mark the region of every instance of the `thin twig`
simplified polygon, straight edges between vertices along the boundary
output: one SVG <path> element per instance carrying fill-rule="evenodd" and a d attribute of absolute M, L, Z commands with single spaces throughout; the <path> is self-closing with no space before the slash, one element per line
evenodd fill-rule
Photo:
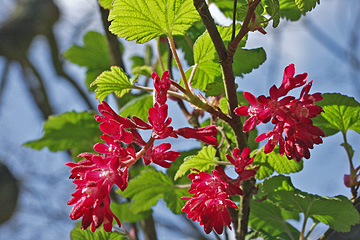
<path fill-rule="evenodd" d="M 231 41 L 233 41 L 235 37 L 236 31 L 236 16 L 237 4 L 237 0 L 234 0 L 233 15 L 233 21 L 232 30 L 232 34 Z"/>

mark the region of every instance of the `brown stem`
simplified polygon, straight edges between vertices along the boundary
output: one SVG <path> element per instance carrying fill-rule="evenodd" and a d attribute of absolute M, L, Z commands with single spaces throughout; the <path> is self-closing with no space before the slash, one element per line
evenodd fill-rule
<path fill-rule="evenodd" d="M 227 57 L 232 60 L 233 58 L 233 56 L 238 46 L 238 45 L 243 38 L 249 31 L 249 26 L 252 16 L 253 15 L 256 8 L 260 2 L 262 0 L 255 0 L 250 3 L 248 8 L 247 13 L 242 26 L 239 32 L 233 41 L 231 41 L 228 47 L 228 53 Z"/>
<path fill-rule="evenodd" d="M 125 71 L 126 73 L 125 68 L 123 61 L 122 54 L 117 36 L 116 36 L 109 31 L 110 22 L 108 20 L 109 10 L 103 8 L 99 5 L 102 21 L 106 36 L 109 49 L 110 58 L 110 62 L 112 66 L 118 66 L 123 69 L 124 73 Z"/>
<path fill-rule="evenodd" d="M 232 128 L 236 136 L 237 144 L 240 149 L 247 147 L 247 137 L 242 130 L 242 124 L 239 116 L 234 113 L 234 110 L 238 105 L 235 82 L 232 63 L 233 63 L 233 56 L 240 41 L 249 31 L 248 27 L 252 16 L 260 0 L 255 0 L 249 3 L 249 7 L 242 28 L 235 38 L 229 45 L 228 51 L 226 48 L 219 33 L 215 23 L 204 0 L 194 0 L 194 5 L 201 17 L 214 44 L 216 50 L 219 57 L 222 70 L 226 96 L 228 103 L 228 107 L 230 118 L 229 124 Z M 232 216 L 233 223 L 236 228 L 236 239 L 244 240 L 247 232 L 250 209 L 250 199 L 251 199 L 255 183 L 255 179 L 250 179 L 243 182 L 242 185 L 244 195 L 241 198 L 241 203 L 237 221 Z"/>
<path fill-rule="evenodd" d="M 233 19 L 232 34 L 231 41 L 233 41 L 235 37 L 236 31 L 236 14 L 237 4 L 237 0 L 234 0 L 233 15 Z"/>

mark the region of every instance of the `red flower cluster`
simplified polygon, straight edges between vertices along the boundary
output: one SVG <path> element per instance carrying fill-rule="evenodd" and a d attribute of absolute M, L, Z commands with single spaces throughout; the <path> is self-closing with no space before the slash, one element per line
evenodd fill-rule
<path fill-rule="evenodd" d="M 187 128 L 182 128 L 175 130 L 170 126 L 171 120 L 168 116 L 167 93 L 171 83 L 168 72 L 164 72 L 161 81 L 156 73 L 152 74 L 154 81 L 154 107 L 149 109 L 148 123 L 134 116 L 133 120 L 119 116 L 105 101 L 97 107 L 102 115 L 95 115 L 96 121 L 100 122 L 99 128 L 104 134 L 100 137 L 105 143 L 98 143 L 94 145 L 94 150 L 99 154 L 87 153 L 83 153 L 78 156 L 86 159 L 75 163 L 66 163 L 66 165 L 72 168 L 70 178 L 73 178 L 78 190 L 72 195 L 74 197 L 67 203 L 71 205 L 75 204 L 69 217 L 74 220 L 83 217 L 82 222 L 82 230 L 90 227 L 93 232 L 103 223 L 105 231 L 111 231 L 114 217 L 120 227 L 121 225 L 119 219 L 110 211 L 110 199 L 109 194 L 112 187 L 115 183 L 121 190 L 125 190 L 128 184 L 128 168 L 143 156 L 145 164 L 154 163 L 166 168 L 171 167 L 171 162 L 181 155 L 179 152 L 170 150 L 172 144 L 168 143 L 153 146 L 156 139 L 164 139 L 168 137 L 172 137 L 176 138 L 180 135 L 186 138 L 195 138 L 210 144 L 217 144 L 216 136 L 217 132 L 215 126 L 208 126 L 204 128 L 195 129 Z M 146 142 L 137 131 L 138 129 L 147 130 L 152 130 L 151 138 Z M 134 143 L 142 147 L 141 151 L 136 152 Z"/>
<path fill-rule="evenodd" d="M 234 157 L 233 159 L 230 155 L 226 155 L 228 160 L 235 165 L 235 170 L 239 175 L 237 179 L 233 179 L 227 176 L 223 169 L 218 166 L 212 171 L 212 175 L 205 172 L 200 172 L 194 168 L 196 172 L 189 174 L 188 177 L 192 182 L 189 193 L 194 195 L 191 197 L 182 197 L 181 200 L 188 200 L 182 210 L 186 213 L 188 218 L 200 222 L 200 225 L 204 225 L 204 231 L 209 234 L 213 228 L 218 234 L 222 234 L 224 226 L 225 225 L 231 229 L 231 219 L 228 211 L 228 207 L 237 208 L 236 204 L 228 197 L 235 195 L 242 195 L 243 193 L 240 187 L 241 181 L 248 179 L 254 176 L 256 172 L 255 170 L 249 170 L 245 168 L 253 162 L 254 158 L 249 158 L 250 150 L 249 148 L 244 148 L 242 155 L 240 149 L 234 149 L 233 153 Z"/>
<path fill-rule="evenodd" d="M 270 88 L 270 96 L 266 98 L 263 94 L 257 98 L 250 93 L 245 92 L 244 96 L 249 102 L 251 107 L 241 106 L 235 109 L 235 113 L 240 116 L 249 116 L 243 126 L 243 131 L 246 132 L 253 129 L 259 123 L 266 123 L 270 121 L 275 125 L 274 129 L 258 136 L 255 141 L 260 142 L 268 137 L 268 141 L 263 152 L 268 153 L 272 151 L 276 145 L 279 145 L 279 151 L 282 156 L 285 152 L 289 160 L 293 158 L 297 161 L 300 161 L 302 157 L 309 158 L 310 154 L 309 149 L 313 148 L 314 144 L 319 144 L 323 142 L 321 137 L 325 137 L 324 133 L 320 128 L 313 125 L 311 119 L 322 112 L 322 108 L 314 103 L 323 99 L 320 93 L 308 94 L 312 85 L 312 81 L 306 84 L 307 80 L 307 73 L 305 73 L 294 76 L 295 72 L 294 64 L 291 64 L 285 68 L 282 84 L 278 89 L 275 85 Z M 302 86 L 304 86 L 298 99 L 292 96 L 283 97 L 291 90 Z"/>

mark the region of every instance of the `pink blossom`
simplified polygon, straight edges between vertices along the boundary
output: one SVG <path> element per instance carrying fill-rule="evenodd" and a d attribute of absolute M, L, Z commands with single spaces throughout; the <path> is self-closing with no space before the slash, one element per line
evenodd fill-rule
<path fill-rule="evenodd" d="M 149 113 L 148 120 L 151 125 L 153 129 L 153 134 L 151 135 L 157 139 L 162 139 L 166 138 L 170 136 L 175 137 L 177 137 L 175 133 L 173 131 L 173 127 L 169 126 L 172 120 L 170 117 L 168 119 L 168 106 L 169 105 L 165 104 L 161 106 L 156 105 L 153 107 L 149 109 Z"/>
<path fill-rule="evenodd" d="M 183 200 L 188 200 L 182 210 L 187 213 L 187 217 L 194 221 L 198 221 L 200 225 L 204 225 L 204 229 L 206 233 L 210 233 L 213 228 L 220 235 L 223 231 L 224 225 L 228 226 L 231 230 L 231 219 L 228 211 L 228 207 L 237 208 L 236 204 L 231 200 L 229 198 L 229 185 L 233 185 L 233 183 L 224 182 L 223 174 L 225 174 L 221 168 L 218 167 L 212 171 L 213 175 L 203 172 L 199 172 L 199 171 L 189 174 L 188 177 L 192 182 L 189 192 L 194 195 L 191 197 L 182 197 Z M 229 179 L 227 176 L 225 179 Z"/>
<path fill-rule="evenodd" d="M 249 117 L 245 122 L 243 126 L 243 132 L 247 132 L 253 129 L 256 125 L 260 123 L 260 119 L 259 116 L 261 112 L 265 110 L 265 108 L 263 104 L 259 104 L 255 96 L 252 94 L 248 92 L 244 92 L 244 97 L 247 99 L 251 106 L 250 107 L 246 106 L 242 106 L 235 108 L 234 112 L 238 115 L 241 116 L 249 116 Z M 266 121 L 266 117 L 262 120 Z"/>
<path fill-rule="evenodd" d="M 167 92 L 169 89 L 171 85 L 171 82 L 169 78 L 169 71 L 165 71 L 160 79 L 156 72 L 155 71 L 152 75 L 152 77 L 154 81 L 154 85 L 155 89 L 154 94 L 154 105 L 159 104 L 159 106 L 160 106 L 166 103 L 167 99 Z"/>
<path fill-rule="evenodd" d="M 307 73 L 299 74 L 294 77 L 295 71 L 294 65 L 291 64 L 285 68 L 283 80 L 281 85 L 278 89 L 275 85 L 270 88 L 270 96 L 266 98 L 263 94 L 256 99 L 251 93 L 244 93 L 245 98 L 249 101 L 251 107 L 242 106 L 235 109 L 235 113 L 240 116 L 249 116 L 242 127 L 244 132 L 252 129 L 261 122 L 266 123 L 272 118 L 272 123 L 276 125 L 273 130 L 259 135 L 255 140 L 258 142 L 268 138 L 268 141 L 263 152 L 268 153 L 274 150 L 275 146 L 279 144 L 279 152 L 282 156 L 285 152 L 289 159 L 293 158 L 299 162 L 302 157 L 307 158 L 311 157 L 309 149 L 313 148 L 314 144 L 318 144 L 322 143 L 321 137 L 325 136 L 323 131 L 319 128 L 313 125 L 311 119 L 322 113 L 322 107 L 315 105 L 316 102 L 322 100 L 321 93 L 309 94 L 312 84 L 312 80 L 306 85 Z M 295 88 L 304 86 L 298 99 L 292 96 L 288 96 L 284 97 L 289 91 Z"/>
<path fill-rule="evenodd" d="M 92 232 L 94 230 L 103 224 L 105 231 L 111 231 L 113 217 L 117 222 L 120 227 L 121 225 L 119 219 L 114 215 L 110 209 L 110 202 L 109 193 L 111 188 L 115 183 L 120 189 L 124 190 L 127 186 L 128 176 L 128 168 L 120 168 L 118 159 L 115 157 L 107 157 L 103 155 L 98 155 L 87 153 L 83 153 L 78 156 L 86 158 L 78 163 L 67 163 L 72 169 L 70 170 L 71 174 L 70 178 L 74 178 L 74 182 L 77 186 L 77 191 L 72 196 L 74 197 L 67 203 L 70 205 L 74 205 L 70 214 L 70 219 L 76 220 L 83 216 L 82 223 L 82 229 L 87 229 L 90 225 Z"/>
<path fill-rule="evenodd" d="M 251 148 L 245 147 L 242 152 L 239 148 L 235 148 L 232 153 L 233 157 L 228 154 L 226 154 L 226 158 L 235 166 L 235 170 L 239 175 L 239 179 L 242 180 L 246 180 L 250 178 L 255 176 L 257 170 L 253 169 L 245 169 L 254 161 L 254 157 L 249 158 L 250 153 L 250 149 Z"/>
<path fill-rule="evenodd" d="M 217 135 L 217 130 L 215 125 L 205 126 L 207 127 L 197 128 L 191 128 L 187 127 L 178 129 L 174 131 L 177 134 L 185 138 L 192 138 L 197 139 L 206 143 L 213 145 L 218 145 L 217 140 L 215 136 Z"/>
<path fill-rule="evenodd" d="M 178 157 L 182 154 L 181 153 L 176 151 L 166 151 L 171 148 L 171 144 L 169 143 L 164 143 L 153 147 L 149 149 L 145 155 L 143 157 L 145 165 L 151 164 L 149 163 L 152 162 L 161 166 L 165 168 L 169 168 L 171 165 L 171 163 L 166 161 L 175 161 L 177 157 Z"/>

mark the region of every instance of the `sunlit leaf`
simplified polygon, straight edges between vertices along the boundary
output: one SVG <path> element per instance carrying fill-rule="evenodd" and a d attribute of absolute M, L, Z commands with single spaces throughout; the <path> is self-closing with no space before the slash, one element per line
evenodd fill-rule
<path fill-rule="evenodd" d="M 340 131 L 346 133 L 350 129 L 360 133 L 360 103 L 353 98 L 348 96 L 337 93 L 328 93 L 322 95 L 324 99 L 316 104 L 322 106 L 324 112 L 320 113 L 322 114 L 313 119 L 314 124 L 319 127 L 324 131 L 326 136 L 332 135 Z"/>
<path fill-rule="evenodd" d="M 96 92 L 96 96 L 99 100 L 101 102 L 104 100 L 107 95 L 111 93 L 115 93 L 118 97 L 122 97 L 125 94 L 130 91 L 133 86 L 129 78 L 119 67 L 113 66 L 112 66 L 110 71 L 106 71 L 101 74 L 92 84 L 93 86 L 97 86 Z"/>
<path fill-rule="evenodd" d="M 267 13 L 271 16 L 273 23 L 273 27 L 276 28 L 280 22 L 280 7 L 279 0 L 264 0 L 263 3 Z"/>
<path fill-rule="evenodd" d="M 306 12 L 311 11 L 314 7 L 315 9 L 316 4 L 320 4 L 320 0 L 295 0 L 296 3 L 298 7 L 302 12 Z"/>
<path fill-rule="evenodd" d="M 285 18 L 288 20 L 295 21 L 299 20 L 302 14 L 302 13 L 299 9 L 294 0 L 279 0 L 280 6 L 280 16 L 281 18 Z"/>
<path fill-rule="evenodd" d="M 180 177 L 184 175 L 188 171 L 194 168 L 200 171 L 204 171 L 208 170 L 215 165 L 217 159 L 215 156 L 216 152 L 215 148 L 211 146 L 206 146 L 208 147 L 203 147 L 198 153 L 197 155 L 191 156 L 188 157 L 184 159 L 184 162 L 180 167 L 175 176 L 175 180 Z"/>
<path fill-rule="evenodd" d="M 106 9 L 110 9 L 111 7 L 111 3 L 112 5 L 113 0 L 98 0 L 100 5 L 104 8 Z"/>
<path fill-rule="evenodd" d="M 171 35 L 183 35 L 188 28 L 200 18 L 191 0 L 129 0 L 125 1 L 119 0 L 115 0 L 109 15 L 109 21 L 112 21 L 110 29 L 113 33 L 130 41 L 135 40 L 139 43 L 144 43 L 162 35 L 170 36 Z"/>

